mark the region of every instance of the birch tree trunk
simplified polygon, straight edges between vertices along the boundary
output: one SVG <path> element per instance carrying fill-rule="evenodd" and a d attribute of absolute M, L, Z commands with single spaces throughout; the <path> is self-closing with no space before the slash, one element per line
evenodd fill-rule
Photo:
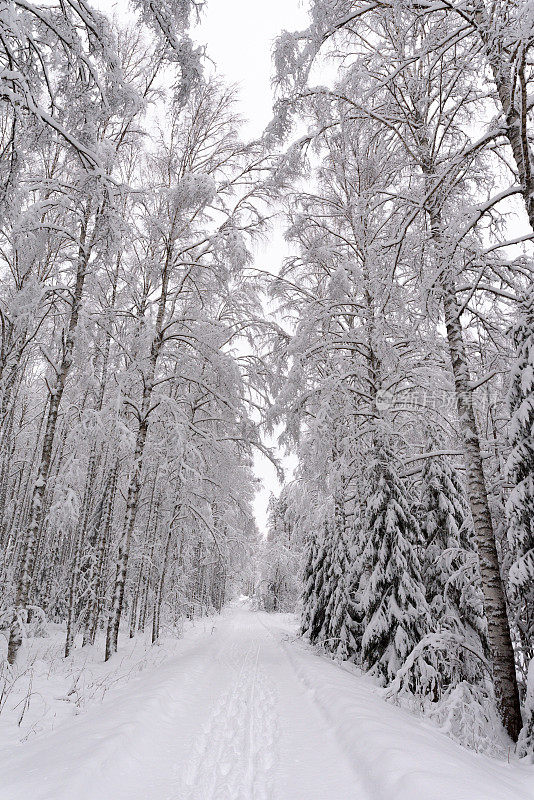
<path fill-rule="evenodd" d="M 69 594 L 67 627 L 65 647 L 65 657 L 69 656 L 73 644 L 75 632 L 75 622 L 78 594 L 78 588 L 81 576 L 82 562 L 94 492 L 97 473 L 97 462 L 98 450 L 97 443 L 94 441 L 91 451 L 87 471 L 86 483 L 80 516 L 78 523 L 78 533 L 76 538 L 74 559 Z M 98 414 L 102 411 L 107 382 L 111 340 L 111 331 L 108 325 L 105 336 L 100 383 L 95 409 Z M 117 287 L 120 264 L 120 255 L 117 259 L 112 282 L 112 292 L 110 304 L 110 310 L 115 307 Z"/>
<path fill-rule="evenodd" d="M 437 262 L 441 264 L 440 279 L 448 347 L 454 380 L 456 402 L 461 435 L 464 444 L 469 498 L 479 561 L 484 604 L 488 625 L 488 643 L 491 657 L 495 694 L 503 724 L 513 741 L 517 741 L 522 723 L 514 653 L 512 644 L 493 521 L 491 515 L 473 399 L 467 355 L 461 323 L 461 309 L 456 298 L 456 287 L 447 262 L 449 249 L 440 207 L 435 204 L 428 209 L 431 237 Z M 421 149 L 420 169 L 431 186 L 435 168 L 432 159 L 428 136 L 424 125 L 419 124 L 418 142 Z M 422 123 L 423 119 L 416 111 L 415 116 L 418 123 Z"/>
<path fill-rule="evenodd" d="M 100 521 L 97 537 L 94 569 L 89 576 L 89 593 L 88 612 L 85 622 L 82 647 L 94 643 L 100 615 L 103 606 L 104 588 L 104 577 L 110 538 L 112 518 L 119 473 L 119 460 L 117 459 L 110 475 L 103 501 L 104 506 L 103 517 Z"/>
<path fill-rule="evenodd" d="M 60 365 L 56 372 L 56 378 L 51 387 L 44 435 L 37 475 L 31 495 L 29 520 L 24 536 L 20 570 L 16 592 L 15 608 L 11 626 L 8 647 L 8 662 L 13 665 L 22 642 L 22 626 L 26 617 L 32 576 L 36 552 L 37 537 L 43 518 L 43 506 L 51 462 L 54 439 L 61 400 L 72 365 L 76 331 L 81 308 L 84 284 L 91 251 L 87 238 L 90 207 L 88 206 L 85 213 L 81 231 L 75 286 L 73 291 L 71 310 Z"/>
<path fill-rule="evenodd" d="M 152 634 L 152 644 L 156 643 L 159 637 L 161 608 L 164 594 L 165 583 L 174 531 L 175 521 L 180 512 L 180 504 L 176 504 L 173 515 L 169 523 L 169 527 L 161 570 L 157 588 L 156 596 L 154 604 Z"/>
<path fill-rule="evenodd" d="M 532 155 L 527 128 L 528 100 L 525 74 L 527 45 L 519 42 L 514 57 L 503 51 L 502 42 L 503 31 L 495 32 L 495 27 L 489 17 L 484 2 L 476 2 L 473 14 L 473 21 L 480 37 L 495 84 L 506 122 L 504 134 L 508 140 L 517 167 L 525 208 L 532 229 L 534 232 L 534 179 L 532 167 Z"/>
<path fill-rule="evenodd" d="M 467 355 L 460 318 L 461 311 L 458 303 L 453 279 L 447 276 L 447 270 L 443 268 L 441 283 L 447 340 L 455 386 L 456 402 L 461 435 L 465 449 L 465 454 L 469 499 L 479 560 L 485 611 L 488 623 L 488 641 L 492 663 L 495 693 L 503 723 L 512 740 L 517 741 L 522 723 L 514 655 L 494 530 L 483 467 L 479 435 L 476 421 Z M 432 209 L 430 213 L 431 233 L 438 259 L 442 258 L 445 248 L 441 215 L 437 209 Z"/>
<path fill-rule="evenodd" d="M 126 508 L 118 554 L 111 611 L 107 629 L 105 658 L 106 662 L 117 650 L 119 630 L 123 607 L 126 578 L 132 537 L 140 494 L 144 452 L 148 431 L 157 362 L 163 342 L 163 325 L 166 306 L 170 266 L 172 257 L 172 248 L 168 248 L 163 269 L 161 294 L 159 301 L 154 333 L 151 344 L 147 371 L 143 378 L 143 387 L 141 407 L 139 413 L 139 423 L 133 459 L 132 475 L 128 488 Z"/>
<path fill-rule="evenodd" d="M 143 576 L 145 565 L 146 555 L 150 534 L 153 512 L 154 499 L 157 480 L 157 471 L 152 482 L 152 487 L 148 509 L 144 540 L 141 549 L 137 578 L 135 585 L 135 589 L 132 600 L 130 619 L 130 638 L 134 638 L 135 634 L 138 629 L 137 625 L 138 621 L 138 608 L 143 586 Z"/>
<path fill-rule="evenodd" d="M 154 517 L 149 529 L 150 537 L 150 549 L 146 571 L 144 578 L 141 607 L 139 615 L 138 626 L 137 631 L 144 631 L 145 627 L 148 608 L 148 600 L 154 561 L 154 555 L 157 533 L 157 526 L 159 514 L 160 501 L 158 497 L 155 504 Z"/>
<path fill-rule="evenodd" d="M 91 504 L 91 495 L 94 488 L 94 482 L 96 474 L 96 451 L 93 446 L 89 461 L 88 472 L 82 505 L 81 516 L 75 543 L 74 559 L 69 590 L 68 611 L 65 651 L 65 659 L 69 656 L 74 640 L 76 611 L 78 595 L 77 591 L 80 577 L 81 565 Z"/>
<path fill-rule="evenodd" d="M 464 340 L 459 316 L 460 310 L 453 288 L 449 284 L 444 287 L 443 298 L 447 336 L 455 385 L 457 407 L 461 433 L 465 449 L 470 505 L 476 538 L 484 598 L 484 605 L 488 623 L 488 640 L 492 661 L 496 697 L 505 727 L 512 739 L 516 741 L 522 725 L 514 657 L 494 531 L 488 500 L 478 433 L 473 405 L 473 399 Z"/>

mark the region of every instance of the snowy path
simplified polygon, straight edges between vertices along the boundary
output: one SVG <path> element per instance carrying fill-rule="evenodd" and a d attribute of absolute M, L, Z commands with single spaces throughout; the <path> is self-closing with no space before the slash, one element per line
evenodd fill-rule
<path fill-rule="evenodd" d="M 443 800 L 534 800 L 533 773 L 527 768 L 502 764 L 463 750 L 435 730 L 375 697 L 365 681 L 289 642 L 283 619 L 235 607 L 216 619 L 205 635 L 184 641 L 182 651 L 161 666 L 131 681 L 109 700 L 49 734 L 0 753 L 0 800 L 278 800 Z"/>

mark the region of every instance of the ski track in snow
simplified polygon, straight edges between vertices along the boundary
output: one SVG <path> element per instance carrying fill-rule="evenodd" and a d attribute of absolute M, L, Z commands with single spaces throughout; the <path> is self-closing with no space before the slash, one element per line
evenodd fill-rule
<path fill-rule="evenodd" d="M 177 795 L 175 800 L 203 798 L 207 800 L 226 800 L 231 797 L 240 800 L 270 800 L 272 796 L 272 776 L 275 741 L 274 694 L 263 671 L 258 668 L 260 649 L 259 644 L 255 654 L 251 651 L 246 652 L 240 664 L 237 660 L 235 666 L 237 677 L 231 688 L 224 692 L 205 725 L 196 745 L 196 751 L 191 766 L 192 777 L 188 782 L 188 792 L 184 795 Z"/>
<path fill-rule="evenodd" d="M 532 771 L 518 766 L 510 767 L 464 750 L 435 730 L 375 697 L 371 685 L 288 639 L 288 626 L 284 618 L 251 612 L 237 605 L 206 626 L 204 634 L 184 642 L 180 653 L 116 691 L 112 697 L 52 732 L 0 752 L 0 800 L 533 800 Z"/>

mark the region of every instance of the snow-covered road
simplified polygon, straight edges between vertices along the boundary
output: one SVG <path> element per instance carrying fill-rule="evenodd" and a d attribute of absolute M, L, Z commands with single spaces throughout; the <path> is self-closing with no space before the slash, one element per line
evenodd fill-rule
<path fill-rule="evenodd" d="M 212 622 L 203 633 L 184 641 L 180 654 L 116 691 L 113 697 L 56 730 L 0 754 L 0 800 L 387 800 L 531 800 L 534 796 L 531 769 L 503 764 L 462 749 L 430 726 L 385 703 L 371 691 L 370 684 L 291 641 L 285 619 L 234 606 Z"/>

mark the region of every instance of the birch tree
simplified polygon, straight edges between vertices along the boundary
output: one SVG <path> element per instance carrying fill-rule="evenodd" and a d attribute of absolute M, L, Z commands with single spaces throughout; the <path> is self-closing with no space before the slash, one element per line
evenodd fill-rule
<path fill-rule="evenodd" d="M 158 390 L 167 380 L 162 359 L 174 356 L 167 348 L 179 346 L 202 353 L 209 349 L 214 331 L 198 317 L 205 296 L 215 297 L 226 291 L 234 270 L 242 269 L 248 258 L 243 234 L 253 233 L 258 222 L 250 198 L 244 187 L 257 168 L 257 155 L 239 141 L 237 130 L 238 121 L 232 109 L 232 93 L 214 84 L 206 84 L 193 91 L 184 110 L 179 103 L 173 107 L 169 134 L 163 133 L 159 152 L 149 160 L 150 168 L 159 179 L 140 222 L 140 235 L 136 258 L 148 266 L 146 278 L 146 307 L 140 309 L 138 362 L 133 364 L 140 377 L 140 398 L 132 395 L 125 398 L 125 408 L 138 422 L 117 564 L 112 610 L 107 632 L 106 659 L 116 652 L 131 542 L 140 495 L 144 454 L 151 421 L 161 402 Z"/>

